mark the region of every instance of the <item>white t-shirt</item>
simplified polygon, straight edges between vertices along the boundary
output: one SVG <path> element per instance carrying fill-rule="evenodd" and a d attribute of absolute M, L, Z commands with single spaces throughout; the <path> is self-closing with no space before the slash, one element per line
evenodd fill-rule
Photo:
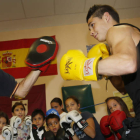
<path fill-rule="evenodd" d="M 0 136 L 0 140 L 5 140 L 5 139 L 1 134 Z"/>
<path fill-rule="evenodd" d="M 64 112 L 60 114 L 60 119 L 68 113 Z"/>

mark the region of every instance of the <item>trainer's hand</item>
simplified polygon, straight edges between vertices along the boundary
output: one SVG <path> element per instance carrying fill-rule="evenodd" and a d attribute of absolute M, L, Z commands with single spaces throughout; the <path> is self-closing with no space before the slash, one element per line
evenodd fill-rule
<path fill-rule="evenodd" d="M 58 51 L 58 44 L 55 39 L 51 38 L 53 37 L 46 36 L 44 36 L 40 38 L 35 41 L 31 46 L 29 50 L 29 52 L 25 61 L 26 64 L 32 69 L 37 69 L 41 71 L 45 72 L 49 66 L 51 61 L 55 58 Z"/>

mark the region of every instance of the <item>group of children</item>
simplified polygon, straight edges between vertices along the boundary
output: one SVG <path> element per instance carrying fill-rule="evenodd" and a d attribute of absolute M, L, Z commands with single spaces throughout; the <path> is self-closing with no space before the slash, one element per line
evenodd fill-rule
<path fill-rule="evenodd" d="M 104 140 L 106 139 L 102 133 L 101 134 L 100 126 L 95 117 L 89 112 L 81 112 L 80 109 L 80 104 L 79 100 L 75 97 L 74 96 L 70 96 L 64 102 L 68 113 L 65 112 L 63 108 L 62 100 L 59 98 L 54 98 L 51 102 L 51 108 L 53 109 L 52 113 L 50 110 L 46 112 L 46 116 L 43 111 L 40 109 L 36 109 L 32 112 L 31 116 L 32 124 L 32 134 L 35 140 L 51 140 L 58 139 L 89 140 Z M 20 117 L 22 121 L 18 128 L 17 127 L 18 133 L 17 140 L 22 140 L 31 139 L 30 134 L 30 127 L 26 125 L 24 120 L 25 116 L 25 108 L 22 102 L 17 102 L 13 105 L 12 110 L 12 115 Z M 113 112 L 117 110 L 124 111 L 127 117 L 132 117 L 129 112 L 127 107 L 123 100 L 119 97 L 110 97 L 106 99 L 106 100 L 108 115 L 112 114 Z M 0 112 L 0 140 L 5 140 L 2 136 L 2 129 L 4 126 L 9 124 L 9 119 L 7 115 L 3 112 Z M 46 124 L 47 132 L 44 126 L 44 124 Z M 74 114 L 76 113 L 77 115 Z"/>

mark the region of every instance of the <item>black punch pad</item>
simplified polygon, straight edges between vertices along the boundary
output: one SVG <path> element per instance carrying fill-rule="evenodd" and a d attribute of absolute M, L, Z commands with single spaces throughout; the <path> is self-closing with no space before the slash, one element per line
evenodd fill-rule
<path fill-rule="evenodd" d="M 39 68 L 45 65 L 55 58 L 58 50 L 58 45 L 57 43 L 52 37 L 48 36 L 44 36 L 40 38 L 35 41 L 31 46 L 29 50 L 29 52 L 26 58 L 25 63 L 32 68 Z"/>

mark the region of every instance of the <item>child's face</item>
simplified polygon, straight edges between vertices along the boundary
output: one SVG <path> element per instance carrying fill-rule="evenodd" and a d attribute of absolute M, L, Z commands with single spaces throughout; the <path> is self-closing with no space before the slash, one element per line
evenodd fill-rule
<path fill-rule="evenodd" d="M 47 125 L 49 130 L 55 134 L 53 135 L 56 135 L 58 130 L 60 129 L 60 127 L 59 120 L 56 118 L 50 118 L 49 120 L 48 118 Z"/>
<path fill-rule="evenodd" d="M 2 132 L 3 127 L 6 125 L 6 119 L 3 117 L 1 117 L 0 120 L 0 135 Z"/>
<path fill-rule="evenodd" d="M 120 105 L 116 100 L 112 99 L 110 99 L 107 103 L 107 105 L 111 113 L 112 113 L 117 110 L 123 111 L 122 110 L 122 109 Z"/>
<path fill-rule="evenodd" d="M 65 103 L 67 111 L 69 112 L 73 110 L 75 110 L 79 111 L 80 107 L 80 104 L 78 104 L 71 98 L 70 98 L 66 100 Z"/>
<path fill-rule="evenodd" d="M 54 102 L 51 103 L 51 108 L 56 109 L 60 115 L 62 113 L 62 109 L 63 107 L 58 104 L 60 103 Z"/>
<path fill-rule="evenodd" d="M 43 116 L 39 114 L 37 114 L 37 115 L 33 117 L 33 122 L 32 123 L 34 124 L 39 128 L 43 126 L 45 121 L 44 119 L 43 121 Z"/>
<path fill-rule="evenodd" d="M 22 122 L 25 116 L 25 111 L 22 105 L 19 105 L 15 107 L 14 111 L 15 112 L 11 114 L 14 116 L 17 116 L 21 118 L 22 120 Z"/>

